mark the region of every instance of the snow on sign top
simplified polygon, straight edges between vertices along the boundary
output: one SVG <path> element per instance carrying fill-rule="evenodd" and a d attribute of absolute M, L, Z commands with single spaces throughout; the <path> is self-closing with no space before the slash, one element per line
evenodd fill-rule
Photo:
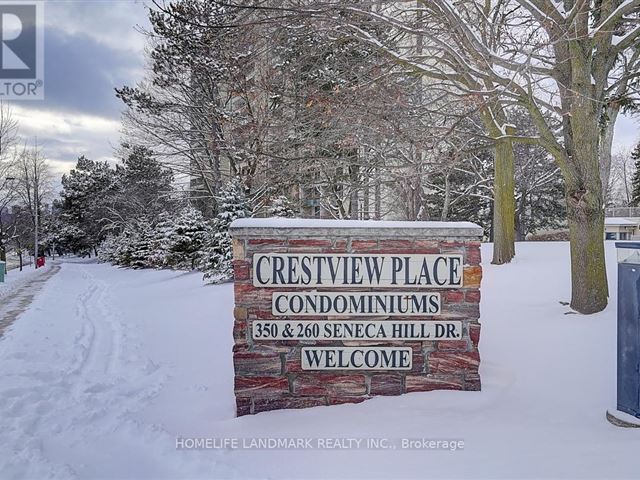
<path fill-rule="evenodd" d="M 336 235 L 355 233 L 360 234 L 370 231 L 388 230 L 384 235 L 393 236 L 420 236 L 457 237 L 482 236 L 483 228 L 472 222 L 409 221 L 344 220 L 291 218 L 276 217 L 272 218 L 244 218 L 233 221 L 230 227 L 232 234 L 242 232 L 242 235 L 262 235 L 265 229 L 274 229 L 311 230 L 316 234 L 320 234 L 319 230 L 324 230 Z"/>

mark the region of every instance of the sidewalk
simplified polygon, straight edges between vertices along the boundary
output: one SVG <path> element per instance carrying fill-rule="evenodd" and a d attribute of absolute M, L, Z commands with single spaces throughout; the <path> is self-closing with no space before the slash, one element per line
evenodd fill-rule
<path fill-rule="evenodd" d="M 5 278 L 5 283 L 0 283 L 0 339 L 2 339 L 4 332 L 14 321 L 18 316 L 24 312 L 33 299 L 35 295 L 39 292 L 46 281 L 60 270 L 60 264 L 52 263 L 40 269 L 23 270 L 22 272 L 11 270 Z"/>

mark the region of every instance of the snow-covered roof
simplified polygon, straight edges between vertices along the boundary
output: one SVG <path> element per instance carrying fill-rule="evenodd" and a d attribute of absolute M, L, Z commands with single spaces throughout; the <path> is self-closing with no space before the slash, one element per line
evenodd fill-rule
<path fill-rule="evenodd" d="M 638 226 L 639 222 L 627 218 L 617 217 L 609 217 L 605 218 L 605 225 L 616 226 Z"/>
<path fill-rule="evenodd" d="M 430 236 L 449 237 L 464 236 L 480 236 L 484 232 L 481 226 L 471 222 L 410 221 L 345 220 L 323 219 L 309 219 L 274 217 L 272 218 L 244 218 L 233 221 L 230 227 L 232 232 L 254 235 L 258 235 L 266 229 L 280 229 L 302 231 L 313 231 L 313 235 L 356 235 L 377 232 L 382 229 L 386 230 L 384 235 L 393 237 L 404 236 L 416 237 Z"/>

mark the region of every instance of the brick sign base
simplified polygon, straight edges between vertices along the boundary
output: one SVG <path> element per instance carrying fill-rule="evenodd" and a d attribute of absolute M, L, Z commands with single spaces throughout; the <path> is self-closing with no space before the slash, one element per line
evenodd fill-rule
<path fill-rule="evenodd" d="M 238 416 L 273 410 L 360 402 L 377 395 L 390 395 L 437 390 L 480 390 L 478 341 L 480 336 L 479 312 L 481 271 L 480 242 L 482 228 L 467 222 L 390 222 L 281 219 L 241 219 L 232 224 L 235 308 L 234 341 L 235 392 Z M 386 295 L 385 301 L 399 291 L 397 298 L 413 303 L 413 311 L 407 314 L 377 315 L 369 311 L 364 315 L 344 315 L 345 302 L 334 303 L 330 314 L 314 315 L 307 304 L 302 312 L 299 303 L 288 304 L 284 291 L 292 296 L 311 293 L 326 294 L 325 299 L 353 295 Z M 376 323 L 369 331 L 399 331 L 379 322 L 411 323 L 414 336 L 424 322 L 430 333 L 452 328 L 451 338 L 379 338 L 355 339 L 317 338 L 334 325 L 326 322 L 353 322 L 348 325 Z M 384 266 L 379 283 L 366 285 L 367 269 L 375 261 Z M 428 315 L 420 315 L 422 295 L 432 300 L 433 306 Z M 310 370 L 303 358 L 312 359 L 323 357 L 322 369 Z M 311 336 L 307 338 L 272 339 L 288 333 Z M 421 259 L 434 270 L 420 273 L 419 268 Z M 359 368 L 339 369 L 347 361 Z M 328 355 L 321 347 L 332 347 Z M 363 367 L 366 358 L 372 368 Z M 382 366 L 372 364 L 379 359 Z"/>

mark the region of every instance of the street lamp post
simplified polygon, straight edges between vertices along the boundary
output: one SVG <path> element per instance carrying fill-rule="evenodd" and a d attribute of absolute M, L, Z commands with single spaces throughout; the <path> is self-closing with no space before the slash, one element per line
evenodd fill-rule
<path fill-rule="evenodd" d="M 5 275 L 8 271 L 6 262 L 7 261 L 6 256 L 6 246 L 4 240 L 2 238 L 0 247 L 2 250 L 0 260 L 5 262 L 4 270 L 5 268 Z M 17 178 L 9 176 L 10 177 L 6 177 L 4 181 L 0 187 L 0 189 L 4 189 L 6 187 L 11 188 L 13 184 L 17 181 Z M 4 235 L 4 226 L 0 225 L 0 235 Z M 4 208 L 4 204 L 0 209 L 0 217 Z M 10 200 L 9 193 L 6 198 Z M 3 222 L 1 218 L 0 218 L 0 224 Z"/>

